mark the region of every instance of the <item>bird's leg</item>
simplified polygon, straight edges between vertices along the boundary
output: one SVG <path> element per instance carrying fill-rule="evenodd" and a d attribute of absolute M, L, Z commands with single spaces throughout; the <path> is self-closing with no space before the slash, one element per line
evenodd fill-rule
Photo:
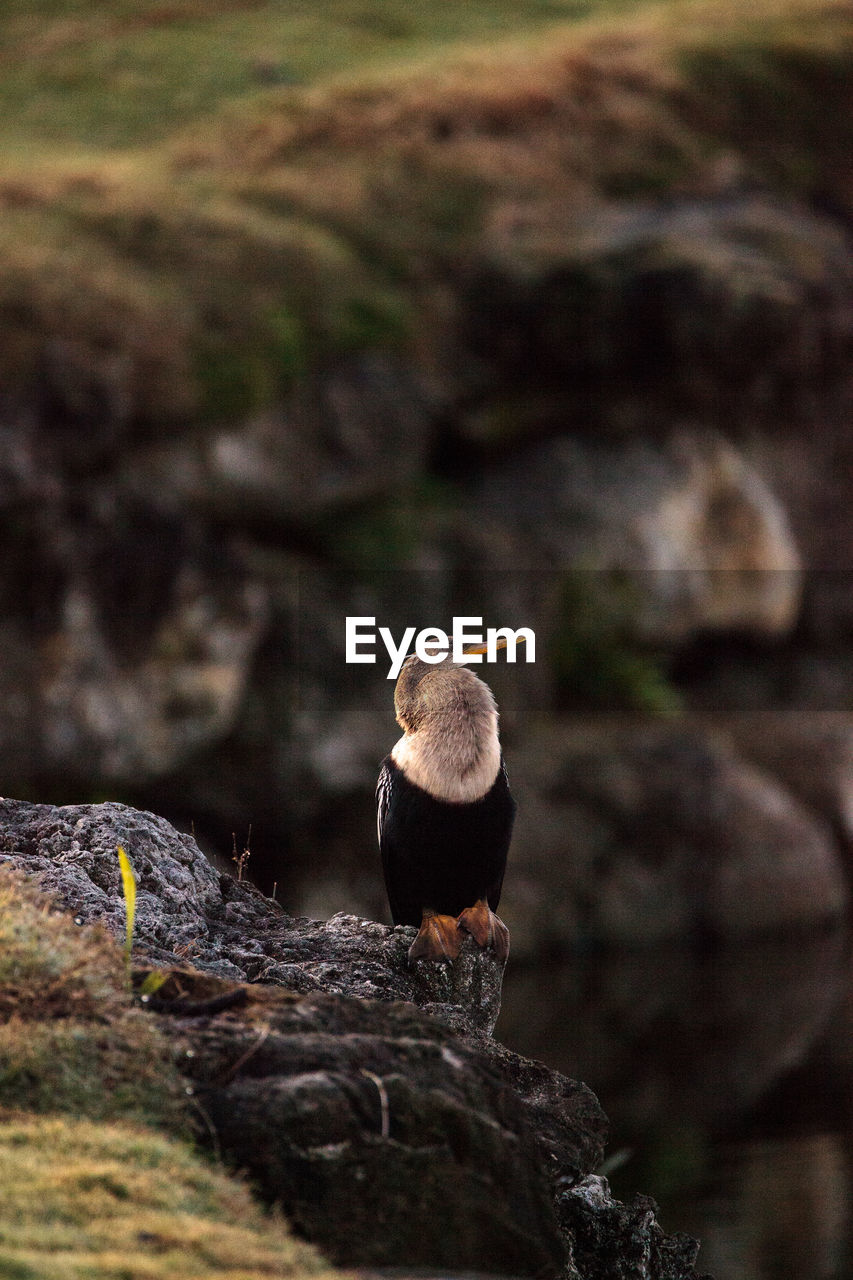
<path fill-rule="evenodd" d="M 483 948 L 491 946 L 499 960 L 505 960 L 509 953 L 509 932 L 506 926 L 491 910 L 485 899 L 480 899 L 471 907 L 464 909 L 456 921 L 457 928 L 471 934 L 479 946 Z"/>
<path fill-rule="evenodd" d="M 450 916 L 438 914 L 428 908 L 423 908 L 422 921 L 417 937 L 408 951 L 409 960 L 422 959 L 440 961 L 454 961 L 458 955 L 461 947 L 461 940 L 456 920 Z"/>

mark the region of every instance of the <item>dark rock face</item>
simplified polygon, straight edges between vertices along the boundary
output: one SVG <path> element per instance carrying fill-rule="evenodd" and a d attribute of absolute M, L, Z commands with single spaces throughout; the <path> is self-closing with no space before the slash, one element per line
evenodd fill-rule
<path fill-rule="evenodd" d="M 494 1072 L 489 1058 L 406 1004 L 372 1004 L 344 996 L 316 994 L 260 1000 L 242 1019 L 176 1020 L 176 1044 L 187 1053 L 196 1095 L 231 1162 L 250 1171 L 266 1197 L 281 1203 L 290 1221 L 339 1264 L 388 1264 L 395 1257 L 408 1264 L 556 1275 L 562 1266 L 562 1249 L 543 1157 L 525 1101 Z"/>
<path fill-rule="evenodd" d="M 488 1038 L 500 998 L 501 966 L 466 941 L 462 962 L 449 973 L 444 966 L 407 967 L 406 951 L 414 933 L 340 915 L 327 923 L 291 919 L 254 888 L 217 874 L 191 840 L 157 817 L 117 805 L 51 807 L 4 800 L 0 803 L 0 862 L 31 874 L 80 920 L 100 919 L 120 938 L 126 929 L 115 845 L 125 846 L 138 878 L 136 953 L 173 970 L 151 1003 L 172 1039 L 201 1115 L 200 1132 L 230 1163 L 247 1171 L 267 1198 L 282 1205 L 299 1230 L 341 1263 L 436 1267 L 543 1276 L 622 1275 L 578 1259 L 631 1257 L 623 1207 L 598 1198 L 577 1226 L 562 1201 L 591 1174 L 602 1158 L 606 1120 L 587 1087 L 505 1049 Z M 648 1211 L 639 1226 L 657 1246 L 647 1274 L 661 1280 L 687 1280 L 689 1247 L 668 1243 Z M 576 1242 L 575 1270 L 564 1271 Z M 605 1243 L 587 1242 L 594 1229 Z"/>
<path fill-rule="evenodd" d="M 488 364 L 496 380 L 551 388 L 567 381 L 585 404 L 587 424 L 617 426 L 678 408 L 688 416 L 731 426 L 769 417 L 775 427 L 780 406 L 793 419 L 804 411 L 798 400 L 807 385 L 819 387 L 824 413 L 838 407 L 850 389 L 843 366 L 851 325 L 849 247 L 843 230 L 831 220 L 771 196 L 732 196 L 699 200 L 629 201 L 566 220 L 565 208 L 507 222 L 494 235 L 490 256 L 472 282 L 458 350 L 471 350 Z M 562 220 L 560 235 L 548 217 Z"/>
<path fill-rule="evenodd" d="M 665 1237 L 656 1220 L 657 1207 L 651 1197 L 637 1196 L 630 1206 L 614 1202 L 610 1196 L 606 1179 L 593 1175 L 559 1197 L 559 1208 L 561 1219 L 572 1241 L 572 1256 L 569 1273 L 573 1280 L 653 1280 L 668 1275 L 675 1280 L 694 1280 L 698 1247 L 695 1241 L 683 1235 Z"/>

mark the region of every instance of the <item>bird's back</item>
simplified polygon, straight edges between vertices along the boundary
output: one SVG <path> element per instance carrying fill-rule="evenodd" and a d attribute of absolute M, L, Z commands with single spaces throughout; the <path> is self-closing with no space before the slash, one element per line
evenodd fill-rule
<path fill-rule="evenodd" d="M 515 813 L 515 803 L 511 796 L 502 757 L 494 782 L 479 799 L 467 802 L 451 802 L 437 799 L 411 781 L 390 755 L 382 764 L 377 790 L 379 842 L 387 892 L 395 924 L 419 925 L 424 907 L 454 917 L 479 899 L 486 899 L 494 912 L 498 906 Z"/>

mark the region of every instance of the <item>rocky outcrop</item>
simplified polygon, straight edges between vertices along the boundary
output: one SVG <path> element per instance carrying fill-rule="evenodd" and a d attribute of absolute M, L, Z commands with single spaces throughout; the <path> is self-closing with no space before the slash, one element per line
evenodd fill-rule
<path fill-rule="evenodd" d="M 841 861 L 829 829 L 768 775 L 746 765 L 724 741 L 698 726 L 574 722 L 541 733 L 515 773 L 523 833 L 512 870 L 514 892 L 506 913 L 517 947 L 575 945 L 585 940 L 620 945 L 692 939 L 736 940 L 841 916 L 848 896 Z"/>
<path fill-rule="evenodd" d="M 572 1241 L 572 1255 L 569 1272 L 570 1280 L 582 1280 L 586 1276 L 599 1275 L 618 1280 L 650 1280 L 665 1273 L 686 1280 L 695 1275 L 694 1266 L 698 1252 L 695 1242 L 686 1237 L 665 1237 L 656 1222 L 657 1205 L 647 1196 L 637 1196 L 630 1206 L 614 1203 L 610 1196 L 606 1179 L 594 1176 L 563 1194 L 558 1202 L 561 1220 Z"/>
<path fill-rule="evenodd" d="M 600 441 L 566 436 L 520 451 L 485 472 L 468 516 L 486 544 L 490 528 L 508 526 L 514 531 L 510 549 L 495 538 L 494 569 L 533 570 L 545 563 L 555 571 L 584 569 L 604 575 L 618 573 L 635 602 L 632 623 L 637 635 L 648 641 L 671 645 L 701 630 L 746 630 L 774 635 L 788 631 L 798 614 L 801 563 L 783 508 L 765 482 L 734 447 L 714 433 L 683 430 L 660 442 L 641 439 Z"/>
<path fill-rule="evenodd" d="M 830 822 L 847 857 L 853 852 L 853 713 L 846 711 L 811 712 L 776 710 L 767 710 L 762 713 L 727 718 L 722 725 L 743 755 L 780 781 L 803 802 Z"/>
<path fill-rule="evenodd" d="M 165 505 L 198 512 L 208 519 L 236 522 L 245 527 L 268 530 L 279 525 L 286 530 L 343 506 L 380 499 L 417 479 L 427 464 L 434 431 L 434 412 L 423 380 L 397 356 L 375 352 L 342 362 L 319 380 L 309 380 L 281 403 L 238 424 L 221 424 L 196 430 L 174 441 L 143 447 L 122 463 L 119 480 L 139 501 L 154 490 Z"/>
<path fill-rule="evenodd" d="M 123 935 L 125 912 L 116 848 L 121 844 L 132 858 L 138 883 L 135 923 L 136 945 L 157 965 L 179 965 L 183 960 L 214 976 L 240 981 L 273 982 L 302 993 L 324 990 L 369 999 L 404 1000 L 422 1005 L 446 1023 L 470 1033 L 491 1033 L 500 1009 L 501 965 L 472 945 L 465 946 L 462 964 L 449 968 L 409 970 L 405 956 L 416 932 L 340 915 L 327 922 L 294 920 L 250 884 L 221 875 L 203 856 L 191 836 L 178 834 L 166 820 L 119 805 L 53 807 L 0 800 L 0 859 L 38 878 L 41 885 L 84 922 L 101 920 L 115 936 Z"/>
<path fill-rule="evenodd" d="M 231 1164 L 248 1170 L 266 1198 L 282 1205 L 290 1222 L 338 1264 L 435 1266 L 526 1274 L 558 1274 L 563 1259 L 544 1159 L 524 1100 L 491 1069 L 488 1058 L 406 1004 L 378 1004 L 326 993 L 305 996 L 254 992 L 241 1017 L 174 1018 L 173 1043 L 186 1060 L 193 1091 Z M 576 1132 L 580 1115 L 567 1090 L 561 1122 Z M 560 1163 L 561 1177 L 576 1179 L 570 1164 Z"/>
<path fill-rule="evenodd" d="M 163 1022 L 200 1115 L 199 1132 L 232 1164 L 248 1171 L 268 1199 L 283 1205 L 297 1229 L 342 1264 L 422 1266 L 557 1276 L 621 1275 L 638 1247 L 651 1280 L 686 1280 L 694 1276 L 695 1244 L 663 1236 L 648 1202 L 626 1209 L 610 1200 L 603 1180 L 589 1176 L 601 1159 L 605 1120 L 593 1095 L 583 1086 L 499 1046 L 488 1035 L 500 989 L 500 965 L 467 942 L 464 962 L 450 977 L 442 965 L 412 975 L 405 957 L 412 933 L 342 916 L 327 923 L 292 920 L 254 888 L 215 873 L 189 836 L 180 836 L 164 820 L 117 805 L 55 807 L 0 801 L 0 864 L 31 874 L 80 924 L 98 919 L 120 938 L 126 926 L 115 846 L 121 842 L 131 857 L 138 881 L 136 951 L 169 973 L 145 1004 Z"/>

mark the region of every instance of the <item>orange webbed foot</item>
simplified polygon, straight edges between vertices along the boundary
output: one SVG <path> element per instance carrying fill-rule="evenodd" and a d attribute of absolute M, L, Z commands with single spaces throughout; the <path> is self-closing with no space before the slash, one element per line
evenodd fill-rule
<path fill-rule="evenodd" d="M 481 948 L 492 947 L 498 959 L 505 960 L 509 953 L 509 931 L 503 922 L 493 913 L 484 899 L 480 899 L 474 906 L 465 909 L 459 916 L 456 922 L 457 928 L 471 934 Z"/>
<path fill-rule="evenodd" d="M 450 916 L 438 914 L 424 908 L 420 930 L 409 950 L 408 955 L 410 961 L 420 960 L 451 961 L 456 960 L 461 948 L 461 938 L 456 920 Z"/>

